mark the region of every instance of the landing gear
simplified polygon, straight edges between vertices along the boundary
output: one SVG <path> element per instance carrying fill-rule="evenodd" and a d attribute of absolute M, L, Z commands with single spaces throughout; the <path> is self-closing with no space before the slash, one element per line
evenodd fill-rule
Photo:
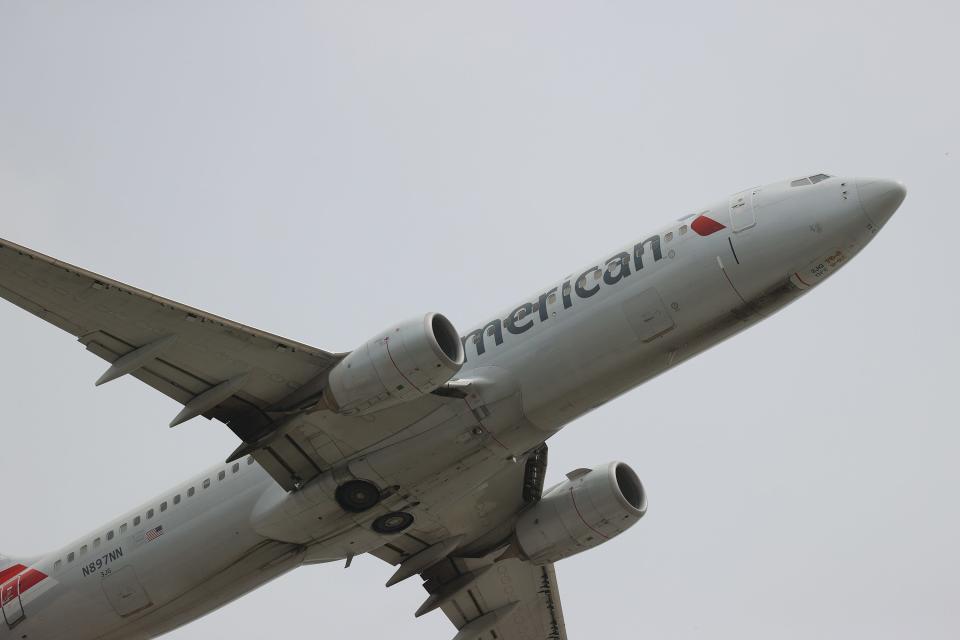
<path fill-rule="evenodd" d="M 389 496 L 396 488 L 391 486 L 384 493 L 370 481 L 356 479 L 348 481 L 337 487 L 335 494 L 336 501 L 345 510 L 352 513 L 360 513 L 368 511 L 379 503 L 383 497 Z M 404 531 L 413 524 L 414 518 L 410 513 L 398 511 L 388 513 L 378 517 L 372 522 L 371 527 L 375 532 L 382 534 L 394 534 Z"/>
<path fill-rule="evenodd" d="M 338 503 L 344 510 L 354 513 L 364 512 L 375 506 L 381 499 L 380 491 L 373 483 L 363 480 L 351 480 L 339 486 L 336 491 L 335 496 Z"/>
<path fill-rule="evenodd" d="M 414 517 L 410 514 L 406 512 L 392 512 L 377 518 L 372 524 L 372 528 L 375 532 L 383 534 L 391 534 L 398 533 L 406 529 L 412 525 L 414 521 Z"/>

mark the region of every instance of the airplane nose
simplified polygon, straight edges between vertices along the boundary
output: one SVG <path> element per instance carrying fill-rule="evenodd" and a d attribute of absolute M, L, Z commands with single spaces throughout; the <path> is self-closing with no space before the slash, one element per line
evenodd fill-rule
<path fill-rule="evenodd" d="M 902 183 L 893 180 L 877 178 L 856 178 L 856 184 L 861 206 L 868 217 L 878 228 L 883 226 L 890 218 L 900 205 L 906 196 L 906 188 Z"/>

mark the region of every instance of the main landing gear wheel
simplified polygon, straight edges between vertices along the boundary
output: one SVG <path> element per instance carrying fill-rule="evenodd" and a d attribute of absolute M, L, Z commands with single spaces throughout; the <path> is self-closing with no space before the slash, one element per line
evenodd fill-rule
<path fill-rule="evenodd" d="M 336 491 L 335 497 L 339 505 L 346 511 L 356 513 L 364 512 L 375 506 L 380 500 L 381 496 L 380 491 L 373 483 L 363 480 L 351 480 L 339 486 Z"/>
<path fill-rule="evenodd" d="M 392 512 L 377 518 L 372 524 L 372 528 L 375 532 L 383 534 L 391 534 L 398 533 L 406 529 L 412 525 L 414 521 L 414 517 L 410 514 L 405 512 Z"/>

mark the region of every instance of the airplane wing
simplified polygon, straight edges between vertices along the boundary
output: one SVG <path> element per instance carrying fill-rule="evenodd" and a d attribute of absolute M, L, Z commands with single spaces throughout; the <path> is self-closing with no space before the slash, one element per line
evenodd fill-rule
<path fill-rule="evenodd" d="M 459 631 L 453 640 L 528 640 L 563 640 L 567 638 L 554 565 L 537 566 L 516 558 L 511 558 L 471 571 L 458 560 L 442 563 L 423 573 L 427 580 L 424 587 L 436 590 L 418 613 L 444 599 L 439 607 Z"/>
<path fill-rule="evenodd" d="M 0 238 L 0 296 L 77 337 L 88 350 L 110 363 L 97 385 L 129 374 L 185 405 L 169 424 L 175 426 L 197 416 L 223 421 L 243 442 L 228 458 L 229 462 L 249 454 L 287 491 L 297 489 L 342 460 L 366 450 L 377 448 L 411 425 L 419 425 L 422 432 L 453 420 L 476 421 L 462 399 L 430 394 L 371 415 L 350 416 L 317 410 L 330 369 L 346 355 L 333 353 L 273 335 L 161 297 L 49 257 Z"/>
<path fill-rule="evenodd" d="M 567 640 L 554 565 L 537 566 L 522 560 L 509 550 L 508 542 L 516 519 L 524 508 L 540 499 L 547 462 L 547 445 L 528 453 L 522 464 L 511 465 L 460 499 L 448 511 L 448 520 L 457 525 L 452 529 L 421 529 L 417 526 L 371 554 L 397 567 L 397 571 L 386 584 L 390 586 L 419 573 L 428 597 L 415 613 L 418 617 L 440 608 L 459 631 L 453 640 Z M 460 532 L 484 532 L 478 537 L 454 534 Z"/>
<path fill-rule="evenodd" d="M 302 405 L 321 390 L 327 373 L 343 356 L 254 329 L 146 292 L 62 262 L 0 238 L 0 296 L 77 337 L 88 350 L 110 363 L 97 385 L 128 373 L 184 405 L 184 409 L 171 421 L 171 427 L 198 415 L 225 422 L 247 446 L 261 441 L 289 423 L 292 405 Z M 273 447 L 283 453 L 275 455 L 268 449 L 237 450 L 243 454 L 254 453 L 285 488 L 292 488 L 300 476 L 305 480 L 320 472 L 320 466 L 331 461 L 318 456 L 315 448 L 293 438 L 304 430 L 284 429 L 284 438 Z"/>
<path fill-rule="evenodd" d="M 231 458 L 251 453 L 286 490 L 295 488 L 346 456 L 373 445 L 411 423 L 433 424 L 457 418 L 463 408 L 439 396 L 426 397 L 364 420 L 364 429 L 357 429 L 353 418 L 309 410 L 324 387 L 329 370 L 346 354 L 337 354 L 254 329 L 146 292 L 0 239 L 0 296 L 78 338 L 86 349 L 110 363 L 97 385 L 130 374 L 185 406 L 170 423 L 174 426 L 199 415 L 224 422 L 244 443 Z M 516 558 L 493 561 L 449 557 L 422 570 L 429 597 L 417 614 L 440 608 L 460 630 L 456 640 L 541 638 L 562 640 L 566 638 L 553 566 L 535 566 Z M 483 517 L 493 522 L 510 520 L 530 498 L 524 492 L 524 465 L 518 465 L 477 490 L 493 502 Z M 442 532 L 423 531 L 423 538 L 404 536 L 413 546 L 405 551 L 401 539 L 391 545 L 393 557 L 376 554 L 396 564 L 420 550 L 431 537 L 443 538 Z M 466 500 L 458 521 L 469 530 L 477 531 L 477 513 Z M 537 496 L 542 489 L 542 467 L 534 491 Z"/>

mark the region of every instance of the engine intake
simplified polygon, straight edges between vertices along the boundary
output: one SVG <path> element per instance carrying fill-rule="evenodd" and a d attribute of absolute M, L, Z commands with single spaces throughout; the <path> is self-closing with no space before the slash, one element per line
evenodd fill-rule
<path fill-rule="evenodd" d="M 645 491 L 635 472 L 623 462 L 612 462 L 592 469 L 579 469 L 568 474 L 567 480 L 549 490 L 540 501 L 521 516 L 516 525 L 516 541 L 524 558 L 535 564 L 546 564 L 558 561 L 599 545 L 623 532 L 635 524 L 646 513 L 647 503 Z"/>
<path fill-rule="evenodd" d="M 325 397 L 328 405 L 334 411 L 349 415 L 360 415 L 372 412 L 428 394 L 447 382 L 459 371 L 465 360 L 463 347 L 458 333 L 447 318 L 437 313 L 429 313 L 424 316 L 394 325 L 349 354 L 330 371 Z"/>

